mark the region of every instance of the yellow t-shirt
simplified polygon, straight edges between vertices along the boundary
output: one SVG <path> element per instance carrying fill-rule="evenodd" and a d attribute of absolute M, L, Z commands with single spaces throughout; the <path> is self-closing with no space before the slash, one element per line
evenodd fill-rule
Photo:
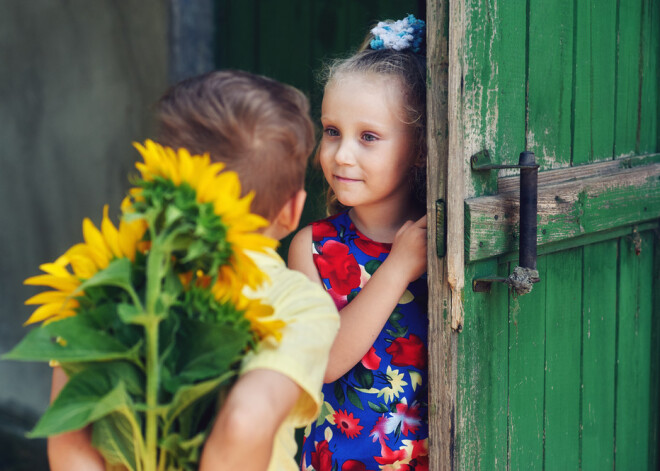
<path fill-rule="evenodd" d="M 279 343 L 265 339 L 255 352 L 245 357 L 241 373 L 257 369 L 266 369 L 278 372 L 288 377 L 303 390 L 296 404 L 279 429 L 275 437 L 268 471 L 293 471 L 299 469 L 294 458 L 297 447 L 294 435 L 295 428 L 303 427 L 315 419 L 320 411 L 321 403 L 321 388 L 330 350 L 339 326 L 339 317 L 334 302 L 321 286 L 311 281 L 302 273 L 288 269 L 274 250 L 266 254 L 250 252 L 251 258 L 272 280 L 255 291 L 245 292 L 248 297 L 260 299 L 274 308 L 274 316 L 285 321 L 286 325 L 282 332 L 282 338 Z"/>

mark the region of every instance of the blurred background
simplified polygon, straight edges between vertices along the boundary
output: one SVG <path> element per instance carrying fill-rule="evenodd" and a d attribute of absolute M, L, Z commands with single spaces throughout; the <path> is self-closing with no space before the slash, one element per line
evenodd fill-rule
<path fill-rule="evenodd" d="M 82 238 L 82 219 L 89 216 L 98 226 L 104 204 L 109 204 L 114 222 L 137 156 L 131 144 L 153 136 L 152 106 L 169 85 L 186 77 L 221 68 L 236 68 L 266 75 L 300 88 L 311 100 L 314 120 L 318 123 L 321 89 L 315 78 L 325 60 L 355 51 L 371 26 L 380 19 L 399 19 L 409 13 L 425 18 L 425 0 L 0 0 L 0 245 L 2 253 L 0 276 L 0 355 L 13 347 L 28 331 L 22 325 L 32 311 L 22 302 L 40 290 L 21 284 L 25 278 L 37 274 L 39 264 L 52 261 Z M 48 405 L 50 370 L 47 365 L 0 361 L 0 471 L 47 470 L 45 440 L 25 440 L 24 436 Z M 302 225 L 323 215 L 322 175 L 311 168 L 307 180 L 309 198 Z"/>

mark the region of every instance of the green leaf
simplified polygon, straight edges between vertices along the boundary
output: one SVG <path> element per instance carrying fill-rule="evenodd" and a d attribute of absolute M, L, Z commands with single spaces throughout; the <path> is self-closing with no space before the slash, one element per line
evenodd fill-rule
<path fill-rule="evenodd" d="M 368 262 L 367 262 L 365 266 L 365 270 L 368 274 L 373 275 L 377 269 L 382 263 L 382 262 L 378 260 L 373 259 Z"/>
<path fill-rule="evenodd" d="M 165 421 L 171 423 L 182 413 L 201 398 L 211 393 L 215 394 L 220 385 L 231 378 L 236 373 L 232 371 L 217 378 L 196 384 L 181 387 L 176 393 L 173 399 L 169 404 L 165 406 Z"/>
<path fill-rule="evenodd" d="M 346 392 L 349 400 L 351 403 L 360 409 L 363 410 L 364 408 L 360 400 L 358 395 L 353 387 L 349 386 L 347 386 Z"/>
<path fill-rule="evenodd" d="M 133 324 L 144 325 L 141 321 L 144 316 L 143 312 L 141 311 L 134 305 L 125 303 L 122 303 L 117 306 L 117 313 L 119 317 L 124 323 L 129 324 Z"/>
<path fill-rule="evenodd" d="M 120 465 L 125 467 L 130 471 L 136 471 L 136 462 L 140 460 L 140 448 L 136 450 L 133 429 L 129 420 L 122 413 L 114 412 L 94 423 L 92 435 L 92 445 L 98 449 L 108 463 L 112 465 Z"/>
<path fill-rule="evenodd" d="M 116 258 L 104 269 L 98 272 L 93 276 L 81 284 L 78 290 L 83 291 L 89 288 L 99 286 L 115 286 L 130 290 L 132 289 L 131 282 L 131 261 L 126 258 Z"/>
<path fill-rule="evenodd" d="M 22 341 L 8 353 L 3 355 L 4 359 L 27 361 L 45 361 L 56 360 L 62 362 L 73 362 L 104 361 L 118 359 L 127 359 L 138 362 L 139 343 L 130 349 L 96 326 L 94 319 L 79 315 L 37 327 L 30 331 Z M 58 342 L 57 338 L 65 340 Z"/>
<path fill-rule="evenodd" d="M 246 346 L 249 339 L 249 333 L 222 325 L 216 325 L 190 320 L 182 320 L 177 339 L 177 343 L 180 356 L 178 366 L 178 379 L 183 383 L 190 383 L 216 377 L 227 372 L 231 365 L 239 359 Z"/>
<path fill-rule="evenodd" d="M 374 376 L 372 371 L 368 369 L 360 362 L 356 366 L 354 369 L 354 377 L 362 389 L 372 389 L 374 382 Z"/>
<path fill-rule="evenodd" d="M 335 398 L 336 398 L 339 405 L 342 406 L 344 403 L 346 398 L 342 387 L 340 383 L 339 382 L 335 382 L 334 389 Z"/>
<path fill-rule="evenodd" d="M 377 404 L 371 402 L 371 401 L 367 401 L 370 408 L 374 411 L 378 413 L 385 413 L 389 412 L 389 411 L 388 407 L 384 404 Z"/>
<path fill-rule="evenodd" d="M 72 377 L 66 384 L 56 399 L 29 434 L 32 437 L 44 437 L 82 428 L 92 422 L 120 409 L 131 409 L 133 402 L 128 393 L 138 394 L 142 393 L 142 380 L 135 366 L 125 362 L 94 364 Z"/>

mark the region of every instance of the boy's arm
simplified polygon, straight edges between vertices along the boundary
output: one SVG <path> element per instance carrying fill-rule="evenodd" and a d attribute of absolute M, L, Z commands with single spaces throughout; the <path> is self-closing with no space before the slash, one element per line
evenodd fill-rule
<path fill-rule="evenodd" d="M 410 221 L 402 226 L 396 236 L 391 252 L 355 298 L 340 311 L 340 328 L 332 347 L 324 379 L 326 383 L 337 380 L 359 362 L 373 344 L 410 283 L 420 277 L 426 271 L 426 216 L 413 223 Z M 297 233 L 291 243 L 289 254 L 289 267 L 304 272 L 313 281 L 312 269 L 317 280 L 322 282 L 313 263 L 311 226 Z"/>
<path fill-rule="evenodd" d="M 91 429 L 88 427 L 83 429 L 65 433 L 49 437 L 47 442 L 48 456 L 51 471 L 105 471 L 105 462 L 101 455 L 91 444 Z M 51 388 L 51 403 L 52 403 L 66 383 L 68 379 L 63 370 L 59 367 L 54 367 Z"/>
<path fill-rule="evenodd" d="M 204 471 L 238 470 L 247 471 L 257 470 L 262 471 L 267 469 L 271 457 L 274 438 L 278 429 L 297 401 L 301 391 L 298 385 L 286 376 L 274 371 L 263 369 L 256 369 L 243 374 L 232 388 L 216 419 L 212 430 L 206 442 L 202 453 L 199 470 Z"/>

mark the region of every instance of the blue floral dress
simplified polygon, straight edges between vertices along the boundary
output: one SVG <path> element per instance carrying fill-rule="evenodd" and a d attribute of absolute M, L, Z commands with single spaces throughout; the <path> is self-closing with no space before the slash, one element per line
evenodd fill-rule
<path fill-rule="evenodd" d="M 427 377 L 427 285 L 425 276 L 410 284 L 373 345 L 360 362 L 338 380 L 323 386 L 323 406 L 318 420 L 306 429 L 303 444 L 301 470 L 308 471 L 428 470 Z M 312 224 L 313 252 L 314 262 L 326 288 L 340 310 L 353 299 L 390 252 L 391 244 L 375 242 L 359 232 L 352 222 L 347 211 Z"/>

